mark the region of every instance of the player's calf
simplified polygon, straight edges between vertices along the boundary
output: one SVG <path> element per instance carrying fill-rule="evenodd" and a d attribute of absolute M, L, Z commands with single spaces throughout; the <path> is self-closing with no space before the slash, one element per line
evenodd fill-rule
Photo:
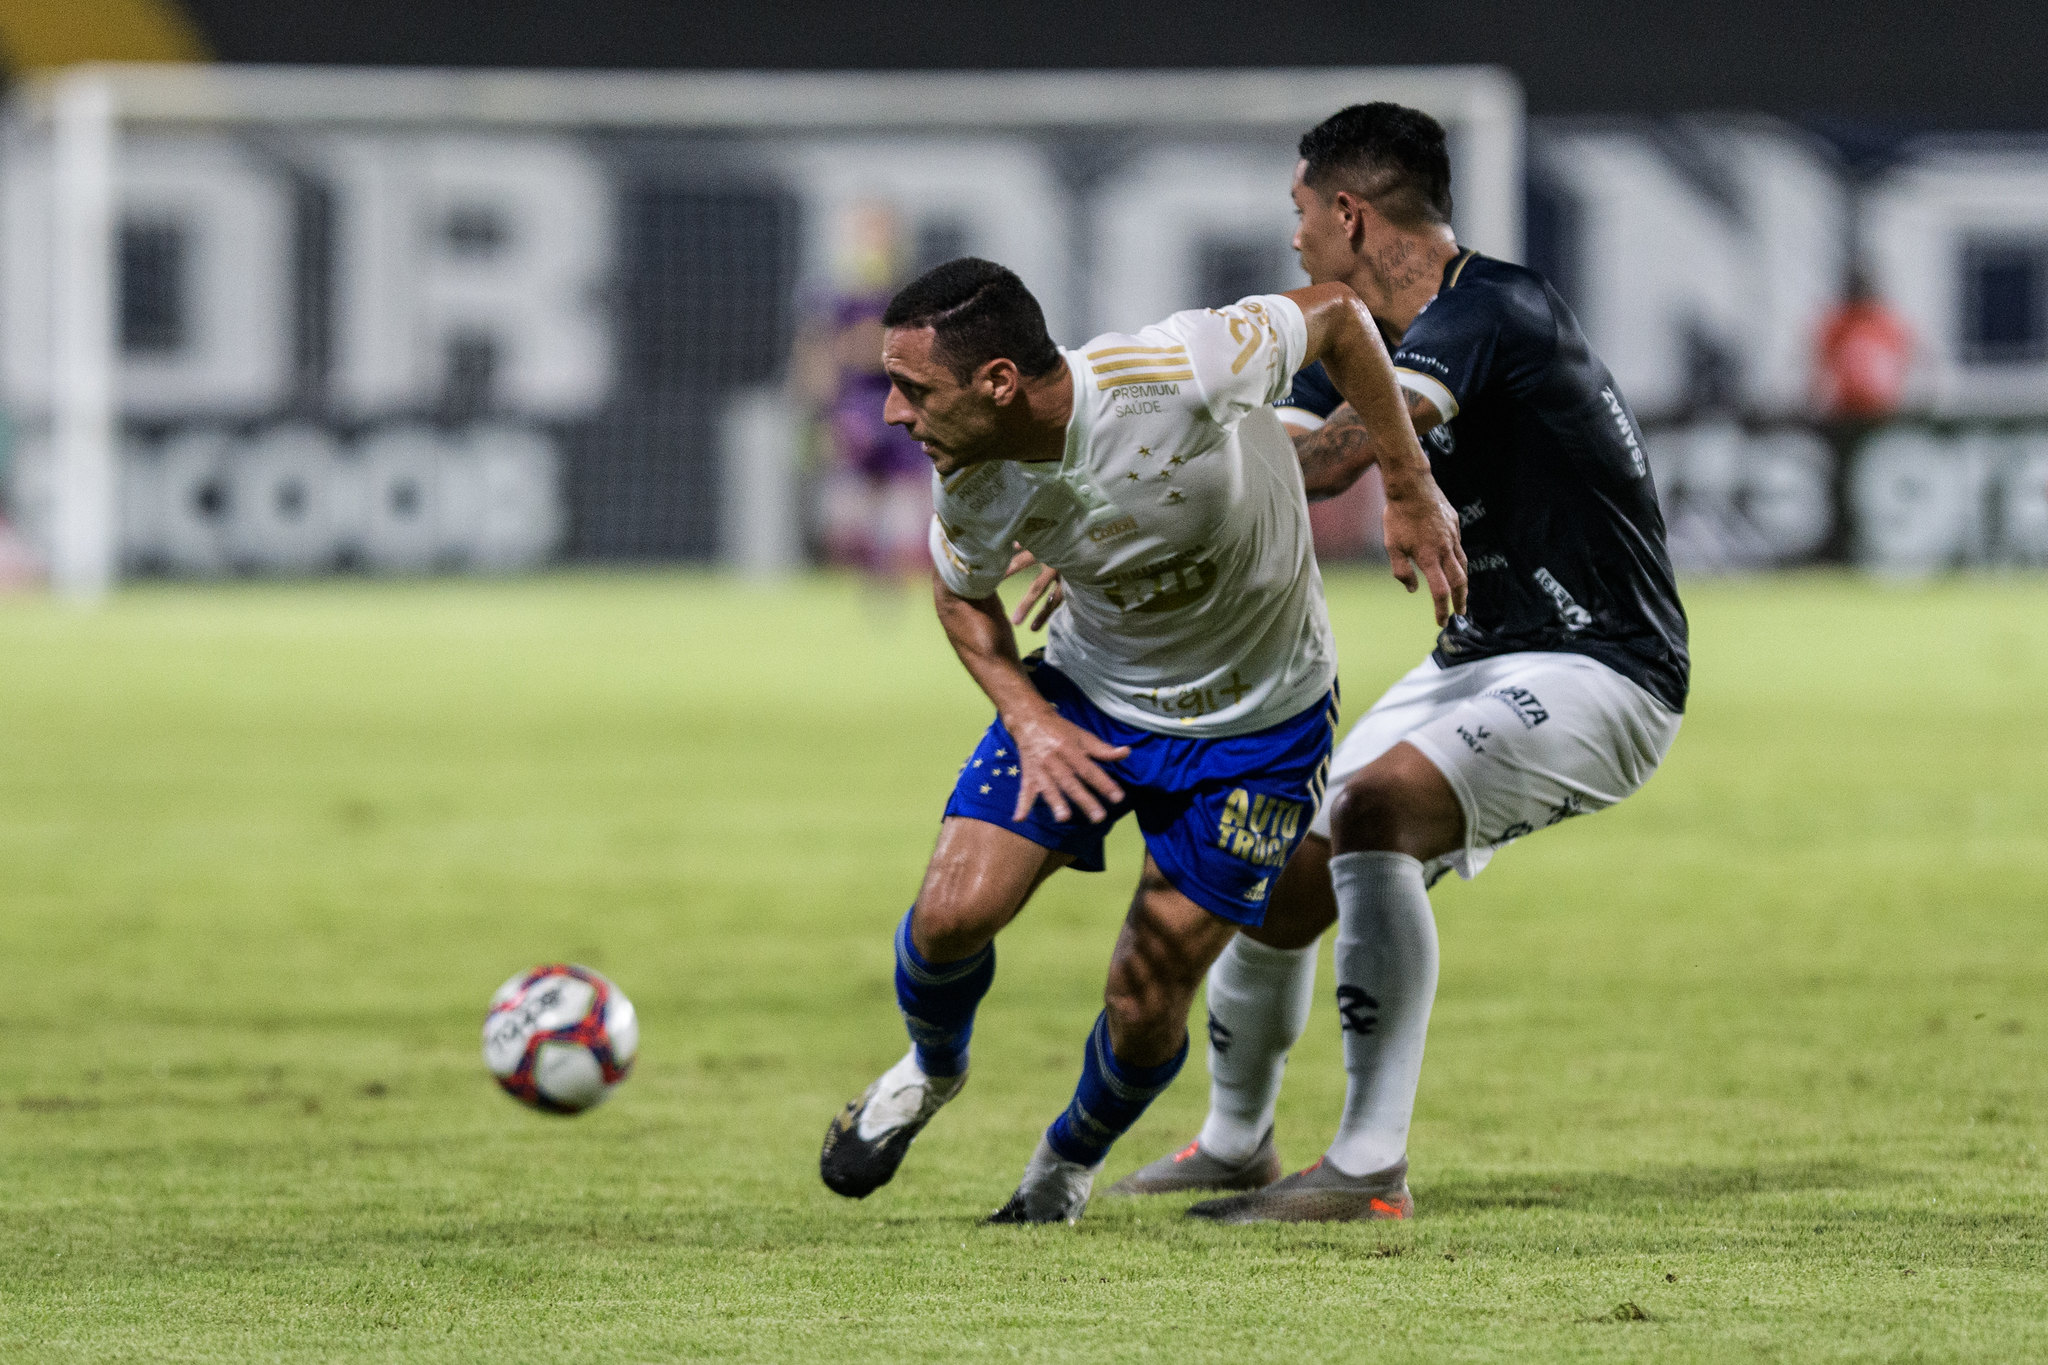
<path fill-rule="evenodd" d="M 829 1123 L 820 1158 L 821 1179 L 837 1193 L 859 1199 L 892 1179 L 914 1138 L 965 1083 L 976 1009 L 994 980 L 994 936 L 1011 920 L 1040 883 L 1068 859 L 1008 831 L 971 818 L 945 821 L 917 902 L 899 923 L 894 942 L 896 996 L 912 1051 L 850 1103 Z"/>
<path fill-rule="evenodd" d="M 1187 1043 L 1184 1029 L 1178 1050 L 1162 1063 L 1143 1067 L 1117 1055 L 1106 1012 L 1099 1016 L 1085 1046 L 1082 1073 L 1071 1102 L 1044 1134 L 1015 1194 L 989 1221 L 999 1223 L 1074 1222 L 1080 1217 L 1093 1184 L 1112 1144 L 1137 1121 L 1152 1101 L 1172 1082 L 1186 1059 Z"/>
<path fill-rule="evenodd" d="M 836 1116 L 828 1128 L 820 1158 L 821 1179 L 838 1194 L 860 1199 L 891 1179 L 915 1137 L 943 1105 L 965 1085 L 975 1010 L 992 982 L 995 968 L 995 945 L 987 942 L 967 959 L 934 962 L 919 952 L 912 937 L 915 908 L 902 919 L 895 939 L 897 998 L 913 1045 L 909 1053 Z"/>
<path fill-rule="evenodd" d="M 1144 875 L 1113 954 L 1103 1010 L 1084 1048 L 1083 1071 L 1069 1106 L 1048 1129 L 1018 1191 L 994 1222 L 1072 1221 L 1079 1216 L 1095 1175 L 1111 1147 L 1179 1073 L 1189 1048 L 1185 1021 L 1194 992 L 1207 969 L 1237 929 L 1177 892 L 1148 856 Z"/>

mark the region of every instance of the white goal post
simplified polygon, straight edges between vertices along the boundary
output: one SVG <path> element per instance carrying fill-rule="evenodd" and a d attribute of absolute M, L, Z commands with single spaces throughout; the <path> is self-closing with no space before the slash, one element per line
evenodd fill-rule
<path fill-rule="evenodd" d="M 1293 140 L 1339 106 L 1382 98 L 1429 110 L 1451 130 L 1460 240 L 1511 259 L 1522 253 L 1523 115 L 1520 86 L 1498 68 L 1342 68 L 1267 71 L 860 74 L 478 72 L 209 66 L 90 66 L 27 82 L 11 101 L 0 168 L 0 392 L 15 439 L 9 513 L 32 522 L 57 592 L 92 601 L 125 573 L 520 567 L 554 558 L 700 558 L 771 570 L 796 556 L 789 450 L 795 442 L 776 420 L 791 317 L 833 269 L 835 223 L 865 194 L 891 197 L 924 254 L 972 251 L 1012 263 L 1041 296 L 1059 340 L 1210 300 L 1189 293 L 1246 280 L 1281 288 Z M 717 334 L 748 289 L 776 298 L 779 322 L 732 342 Z"/>

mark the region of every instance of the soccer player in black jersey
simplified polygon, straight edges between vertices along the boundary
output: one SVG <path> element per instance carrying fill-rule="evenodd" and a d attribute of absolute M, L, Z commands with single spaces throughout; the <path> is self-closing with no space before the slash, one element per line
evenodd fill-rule
<path fill-rule="evenodd" d="M 1301 220 L 1294 244 L 1312 281 L 1349 283 L 1381 325 L 1436 481 L 1459 513 L 1470 578 L 1468 611 L 1451 619 L 1432 654 L 1377 702 L 1336 751 L 1328 800 L 1283 874 L 1264 924 L 1240 934 L 1209 974 L 1212 1109 L 1198 1140 L 1126 1178 L 1113 1193 L 1201 1188 L 1249 1191 L 1194 1206 L 1190 1213 L 1224 1222 L 1348 1220 L 1410 1216 L 1406 1143 L 1437 974 L 1437 937 L 1426 888 L 1449 869 L 1472 878 L 1499 848 L 1525 834 L 1620 801 L 1649 779 L 1677 734 L 1688 685 L 1687 627 L 1665 548 L 1665 532 L 1634 416 L 1561 298 L 1537 273 L 1460 247 L 1450 227 L 1450 172 L 1442 127 L 1420 112 L 1385 103 L 1346 108 L 1304 136 L 1292 192 Z M 1305 1026 L 1317 937 L 1336 922 L 1337 996 L 1349 1084 L 1340 1130 L 1322 1161 L 1283 1180 L 1270 1128 L 1286 1053 Z M 1283 403 L 1311 499 L 1342 493 L 1375 461 L 1372 439 L 1316 366 L 1304 369 Z"/>

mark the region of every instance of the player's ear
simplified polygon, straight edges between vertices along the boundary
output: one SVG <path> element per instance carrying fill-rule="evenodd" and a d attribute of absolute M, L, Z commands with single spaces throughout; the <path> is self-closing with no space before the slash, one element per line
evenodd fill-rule
<path fill-rule="evenodd" d="M 1336 197 L 1336 204 L 1349 243 L 1355 250 L 1362 246 L 1366 225 L 1366 206 L 1364 201 L 1344 191 L 1339 191 Z"/>
<path fill-rule="evenodd" d="M 983 363 L 974 376 L 974 384 L 999 404 L 1007 404 L 1021 391 L 1021 375 L 1013 361 L 999 357 Z"/>

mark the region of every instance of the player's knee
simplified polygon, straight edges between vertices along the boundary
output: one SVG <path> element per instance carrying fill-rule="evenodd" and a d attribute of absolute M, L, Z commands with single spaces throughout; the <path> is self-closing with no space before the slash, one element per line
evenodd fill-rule
<path fill-rule="evenodd" d="M 990 942 L 1003 919 L 971 903 L 940 898 L 920 898 L 912 915 L 911 936 L 918 953 L 930 963 L 952 962 L 970 957 Z"/>
<path fill-rule="evenodd" d="M 1331 799 L 1332 845 L 1337 852 L 1393 851 L 1413 853 L 1414 833 L 1399 781 L 1370 767 L 1351 776 Z"/>

